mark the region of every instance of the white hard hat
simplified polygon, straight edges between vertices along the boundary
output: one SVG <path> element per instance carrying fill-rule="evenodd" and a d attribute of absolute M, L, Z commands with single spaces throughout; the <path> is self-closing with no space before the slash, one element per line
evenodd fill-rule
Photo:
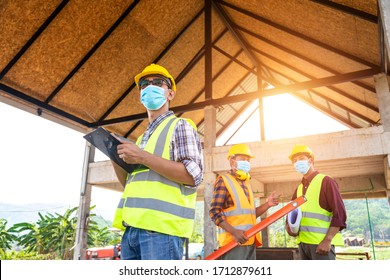
<path fill-rule="evenodd" d="M 287 217 L 287 221 L 291 231 L 294 233 L 298 233 L 302 216 L 302 212 L 299 207 L 288 213 Z"/>

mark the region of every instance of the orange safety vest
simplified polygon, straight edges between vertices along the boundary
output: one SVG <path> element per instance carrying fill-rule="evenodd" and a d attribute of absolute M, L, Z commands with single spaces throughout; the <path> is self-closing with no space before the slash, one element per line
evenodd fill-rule
<path fill-rule="evenodd" d="M 255 208 L 253 192 L 248 180 L 247 182 L 247 186 L 249 194 L 249 201 L 244 191 L 235 178 L 230 174 L 225 175 L 221 176 L 234 202 L 234 206 L 222 210 L 226 217 L 226 221 L 235 228 L 246 231 L 252 227 L 256 224 L 256 212 Z M 218 229 L 218 237 L 220 246 L 223 246 L 230 242 L 234 240 L 233 236 L 220 227 Z M 260 232 L 255 235 L 251 237 L 244 245 L 251 245 L 256 242 L 257 247 L 262 245 Z"/>

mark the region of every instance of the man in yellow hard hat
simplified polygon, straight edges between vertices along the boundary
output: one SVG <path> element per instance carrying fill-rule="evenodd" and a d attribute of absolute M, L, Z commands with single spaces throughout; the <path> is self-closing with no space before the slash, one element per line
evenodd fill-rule
<path fill-rule="evenodd" d="M 266 203 L 255 208 L 255 200 L 250 183 L 250 159 L 254 157 L 246 144 L 237 144 L 230 148 L 227 158 L 229 161 L 231 169 L 227 174 L 218 176 L 214 184 L 214 191 L 209 214 L 211 219 L 218 227 L 218 240 L 221 247 L 234 240 L 241 245 L 236 247 L 222 256 L 221 259 L 226 260 L 252 260 L 256 259 L 256 247 L 261 245 L 261 238 L 259 233 L 249 239 L 244 232 L 256 224 L 256 218 L 260 216 L 272 206 L 278 205 L 280 196 L 273 192 L 268 198 Z"/>
<path fill-rule="evenodd" d="M 292 200 L 298 196 L 305 195 L 308 201 L 300 206 L 302 214 L 298 233 L 294 233 L 286 223 L 286 229 L 289 235 L 297 237 L 301 259 L 306 260 L 335 260 L 336 256 L 335 251 L 335 246 L 343 246 L 344 244 L 340 231 L 346 227 L 346 212 L 344 204 L 339 191 L 339 187 L 336 181 L 332 178 L 316 171 L 314 167 L 314 153 L 310 148 L 304 145 L 295 145 L 292 150 L 289 157 L 297 172 L 303 176 L 301 183 L 297 188 L 292 197 Z"/>
<path fill-rule="evenodd" d="M 173 112 L 169 110 L 169 104 L 176 94 L 176 83 L 171 74 L 162 66 L 155 64 L 151 64 L 135 77 L 135 82 L 140 92 L 140 101 L 147 110 L 149 124 L 146 130 L 138 139 L 136 144 L 123 141 L 117 148 L 118 156 L 128 164 L 139 165 L 139 168 L 128 174 L 115 163 L 114 166 L 118 179 L 125 189 L 115 215 L 113 225 L 125 231 L 121 243 L 121 258 L 137 260 L 182 260 L 184 239 L 191 237 L 193 231 L 197 188 L 203 179 L 203 158 L 200 139 L 195 126 L 191 120 L 176 117 Z"/>

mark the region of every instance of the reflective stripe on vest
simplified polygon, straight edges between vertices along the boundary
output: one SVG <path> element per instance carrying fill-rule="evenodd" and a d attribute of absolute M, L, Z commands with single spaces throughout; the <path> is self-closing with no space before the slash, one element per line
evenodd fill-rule
<path fill-rule="evenodd" d="M 195 213 L 195 209 L 187 208 L 179 206 L 175 204 L 163 201 L 157 199 L 139 198 L 134 198 L 128 197 L 123 207 L 134 208 L 145 208 L 153 210 L 162 211 L 182 218 L 189 219 L 193 218 Z"/>
<path fill-rule="evenodd" d="M 249 228 L 253 227 L 253 224 L 247 224 L 243 225 L 234 226 L 236 229 L 243 230 L 245 231 L 251 229 Z M 218 234 L 222 234 L 226 232 L 226 231 L 219 227 L 218 228 Z"/>
<path fill-rule="evenodd" d="M 323 240 L 325 236 L 328 231 L 333 214 L 322 208 L 319 204 L 319 200 L 323 178 L 326 176 L 322 174 L 317 174 L 313 179 L 308 187 L 305 195 L 307 199 L 306 203 L 300 206 L 302 213 L 302 217 L 300 225 L 299 234 L 297 240 L 298 243 L 302 242 L 310 244 L 319 244 Z M 340 232 L 333 237 L 332 242 L 333 245 L 342 246 L 345 244 L 344 243 Z M 301 196 L 303 191 L 303 186 L 304 185 L 300 184 L 297 190 L 297 196 Z"/>
<path fill-rule="evenodd" d="M 182 237 L 190 237 L 192 233 L 195 213 L 196 193 L 196 189 L 183 186 L 164 177 L 152 170 L 147 168 L 135 171 L 128 176 L 125 190 L 118 206 L 113 225 L 121 227 L 122 221 L 131 226 L 144 229 Z M 177 122 L 181 119 L 171 116 L 164 120 L 156 129 L 150 137 L 144 149 L 144 150 L 169 160 L 170 156 L 169 146 Z M 137 141 L 138 145 L 142 136 L 142 134 Z"/>
<path fill-rule="evenodd" d="M 229 192 L 233 200 L 234 206 L 223 210 L 227 222 L 234 227 L 238 229 L 246 231 L 252 227 L 256 224 L 256 217 L 253 193 L 250 185 L 248 180 L 247 185 L 249 196 L 249 201 L 242 188 L 234 177 L 229 174 L 220 177 L 224 180 L 225 185 Z M 223 246 L 230 242 L 234 240 L 233 236 L 229 233 L 224 230 L 220 227 L 218 227 L 218 237 L 220 246 Z M 256 240 L 257 245 L 261 245 L 261 240 L 260 233 L 259 233 L 249 239 L 244 245 L 250 245 L 255 243 Z"/>
<path fill-rule="evenodd" d="M 152 170 L 148 170 L 148 172 L 140 172 L 132 176 L 132 182 L 147 181 L 156 182 L 160 182 L 162 183 L 170 186 L 179 189 L 182 195 L 191 195 L 195 193 L 197 189 L 193 188 L 189 188 L 179 184 L 171 181 L 165 177 L 162 176 L 156 172 Z"/>
<path fill-rule="evenodd" d="M 253 214 L 253 211 L 249 209 L 241 209 L 237 210 L 231 210 L 228 212 L 224 212 L 225 216 L 234 216 L 244 214 L 249 214 L 249 215 Z"/>
<path fill-rule="evenodd" d="M 124 198 L 121 198 L 117 208 L 130 207 L 134 207 L 138 208 L 147 206 L 148 208 L 156 210 L 161 209 L 165 209 L 164 213 L 165 212 L 169 213 L 186 218 L 192 218 L 194 215 L 194 209 L 182 208 L 177 206 L 177 205 L 170 203 L 153 199 L 135 199 L 129 198 L 125 200 Z"/>
<path fill-rule="evenodd" d="M 304 212 L 303 214 L 302 212 L 302 217 L 304 217 L 316 219 L 322 220 L 326 222 L 331 222 L 332 217 L 330 216 L 325 215 L 316 213 Z"/>

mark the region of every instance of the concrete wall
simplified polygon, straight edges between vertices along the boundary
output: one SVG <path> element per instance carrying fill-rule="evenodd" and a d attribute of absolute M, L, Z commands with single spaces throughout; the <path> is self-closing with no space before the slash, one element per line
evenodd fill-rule
<path fill-rule="evenodd" d="M 385 197 L 389 186 L 388 155 L 390 151 L 390 132 L 383 132 L 383 126 L 351 130 L 332 133 L 281 140 L 247 143 L 256 157 L 251 162 L 252 169 L 251 171 L 253 190 L 262 197 L 275 189 L 289 198 L 301 178 L 287 158 L 294 145 L 300 143 L 310 146 L 315 154 L 315 166 L 319 171 L 335 178 L 339 181 L 342 192 L 348 193 L 348 197 L 353 198 L 363 197 L 368 192 L 375 192 L 376 196 Z M 117 181 L 111 163 L 107 162 L 90 163 L 88 175 L 88 184 L 118 191 L 124 190 Z M 212 148 L 213 159 L 211 164 L 212 172 L 216 174 L 226 172 L 229 168 L 226 158 L 230 146 Z M 199 199 L 203 199 L 204 189 L 204 183 L 199 190 Z"/>

